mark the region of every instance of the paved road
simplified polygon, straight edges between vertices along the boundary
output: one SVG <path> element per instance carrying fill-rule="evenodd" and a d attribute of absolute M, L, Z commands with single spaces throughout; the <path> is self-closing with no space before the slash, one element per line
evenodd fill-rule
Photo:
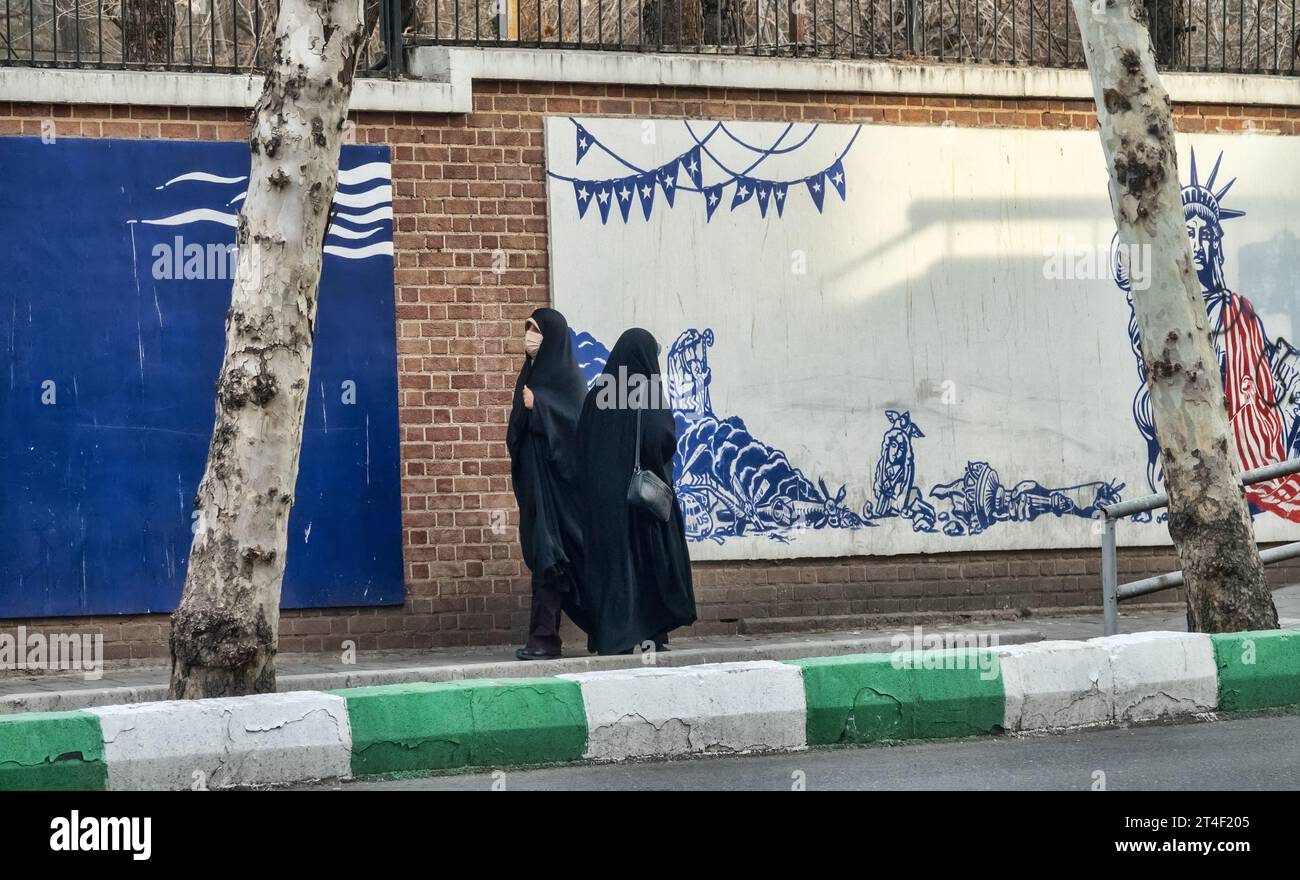
<path fill-rule="evenodd" d="M 1091 790 L 1100 770 L 1107 790 L 1300 790 L 1300 715 L 1278 715 L 1213 722 L 1201 722 L 1021 738 L 1003 737 L 884 747 L 841 748 L 782 755 L 720 757 L 664 762 L 504 771 L 504 776 L 480 773 L 397 780 L 319 785 L 315 789 L 382 790 L 483 791 L 502 781 L 507 790 L 790 790 L 800 778 L 808 790 Z"/>

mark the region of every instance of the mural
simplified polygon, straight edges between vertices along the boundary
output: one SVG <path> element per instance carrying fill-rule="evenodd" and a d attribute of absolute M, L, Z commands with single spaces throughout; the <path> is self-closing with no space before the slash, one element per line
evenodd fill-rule
<path fill-rule="evenodd" d="M 832 187 L 843 201 L 847 185 L 843 163 L 861 128 L 852 130 L 844 146 L 829 165 L 795 180 L 773 179 L 753 172 L 768 158 L 795 153 L 809 143 L 819 126 L 814 125 L 799 137 L 789 137 L 796 126 L 792 122 L 767 146 L 755 146 L 736 134 L 725 122 L 702 123 L 683 120 L 659 123 L 648 121 L 646 132 L 653 133 L 656 125 L 677 126 L 693 146 L 652 168 L 640 167 L 575 119 L 568 118 L 574 129 L 575 163 L 579 165 L 593 148 L 613 160 L 622 172 L 618 177 L 592 178 L 550 172 L 550 179 L 570 182 L 579 220 L 594 203 L 602 225 L 608 223 L 614 205 L 624 224 L 629 221 L 635 201 L 644 220 L 649 221 L 654 211 L 656 194 L 662 194 L 662 203 L 672 209 L 679 191 L 700 194 L 707 223 L 726 200 L 726 190 L 731 189 L 730 212 L 753 200 L 761 217 L 767 217 L 770 205 L 776 218 L 783 217 L 790 187 L 803 188 L 818 212 L 822 211 L 827 190 Z M 718 157 L 722 143 L 744 149 L 744 166 Z"/>
<path fill-rule="evenodd" d="M 1211 338 L 1219 358 L 1230 420 L 1243 471 L 1300 456 L 1300 362 L 1300 352 L 1284 337 L 1271 338 L 1249 298 L 1230 290 L 1224 276 L 1224 221 L 1245 216 L 1246 211 L 1224 207 L 1223 199 L 1236 182 L 1236 177 L 1214 190 L 1225 154 L 1221 151 L 1203 185 L 1199 179 L 1195 149 L 1190 150 L 1190 183 L 1182 188 L 1182 204 L 1197 275 L 1205 302 Z M 1147 486 L 1153 493 L 1161 490 L 1163 474 L 1138 330 L 1128 269 L 1116 248 L 1115 280 L 1126 294 L 1130 312 L 1128 334 L 1137 365 L 1139 384 L 1133 403 L 1133 415 L 1147 450 Z M 1246 488 L 1253 512 L 1264 510 L 1300 523 L 1300 474 Z M 1150 519 L 1150 512 L 1136 518 Z"/>
<path fill-rule="evenodd" d="M 1126 268 L 1114 245 L 1103 160 L 1091 133 L 826 124 L 554 118 L 546 123 L 553 302 L 568 316 L 589 383 L 602 367 L 608 344 L 630 325 L 649 328 L 665 345 L 665 382 L 679 431 L 673 476 L 696 559 L 728 559 L 1096 546 L 1099 507 L 1160 487 L 1159 460 L 1144 390 L 1134 395 L 1131 364 L 1139 346 Z M 1252 141 L 1250 180 L 1227 179 L 1231 136 L 1197 135 L 1179 158 L 1189 177 L 1184 203 L 1244 466 L 1300 454 L 1299 365 L 1291 342 L 1293 266 L 1300 256 L 1287 205 L 1300 180 L 1300 143 L 1287 137 Z M 1280 480 L 1250 493 L 1260 540 L 1300 540 L 1300 483 Z M 1231 292 L 1224 279 L 1234 266 L 1248 267 L 1262 300 Z M 1167 543 L 1166 529 L 1122 528 L 1124 544 Z M 1246 213 L 1259 221 L 1225 239 L 1223 223 Z M 1208 175 L 1195 162 L 1206 152 L 1218 157 Z"/>
<path fill-rule="evenodd" d="M 688 329 L 679 335 L 668 351 L 666 388 L 677 425 L 678 447 L 674 460 L 674 481 L 689 540 L 723 542 L 729 537 L 757 533 L 782 542 L 799 529 L 872 527 L 878 519 L 903 518 L 918 532 L 933 532 L 939 524 L 944 534 L 955 537 L 977 534 L 1002 521 L 1030 522 L 1044 514 L 1095 518 L 1100 507 L 1121 500 L 1122 483 L 1100 481 L 1053 489 L 1027 479 L 1007 489 L 988 462 L 968 462 L 961 478 L 932 487 L 928 493 L 943 510 L 925 501 L 915 482 L 913 439 L 925 436 L 905 412 L 885 411 L 890 427 L 884 432 L 875 469 L 874 502 L 867 501 L 859 515 L 844 504 L 848 487 L 841 485 L 833 494 L 820 477 L 815 484 L 790 463 L 785 453 L 753 437 L 739 416 L 719 418 L 713 411 L 708 390 L 713 379 L 706 350 L 714 343 L 713 330 Z M 589 334 L 572 331 L 579 346 L 593 353 L 591 360 L 579 359 L 590 389 L 609 351 Z"/>
<path fill-rule="evenodd" d="M 0 558 L 0 617 L 170 611 L 180 597 L 190 544 L 195 491 L 203 470 L 214 417 L 214 384 L 224 351 L 224 324 L 235 266 L 234 228 L 248 173 L 248 146 L 243 143 L 0 138 L 0 157 L 13 172 L 0 197 L 8 260 L 0 307 L 0 333 L 8 366 L 0 398 L 0 524 L 7 546 Z M 286 608 L 401 603 L 403 596 L 392 253 L 391 174 L 387 147 L 346 146 L 323 265 L 312 376 L 283 593 Z"/>

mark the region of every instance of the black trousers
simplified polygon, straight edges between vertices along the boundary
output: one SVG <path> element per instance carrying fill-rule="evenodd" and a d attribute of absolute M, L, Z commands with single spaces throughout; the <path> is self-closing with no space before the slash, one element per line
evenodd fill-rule
<path fill-rule="evenodd" d="M 560 635 L 561 615 L 561 592 L 549 586 L 534 585 L 531 604 L 530 633 L 525 649 L 533 653 L 560 654 L 562 646 L 562 640 Z"/>

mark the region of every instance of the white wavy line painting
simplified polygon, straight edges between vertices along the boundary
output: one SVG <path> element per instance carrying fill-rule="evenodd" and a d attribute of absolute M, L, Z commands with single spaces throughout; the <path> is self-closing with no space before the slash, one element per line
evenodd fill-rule
<path fill-rule="evenodd" d="M 392 201 L 392 190 L 390 185 L 385 184 L 359 193 L 353 194 L 337 192 L 334 199 L 334 204 L 340 207 L 353 208 L 366 208 Z"/>
<path fill-rule="evenodd" d="M 139 222 L 149 225 L 174 226 L 207 221 L 220 223 L 235 228 L 237 215 L 223 213 L 209 208 L 201 208 L 187 211 L 164 218 L 143 220 Z"/>
<path fill-rule="evenodd" d="M 392 220 L 391 164 L 386 162 L 371 162 L 349 169 L 340 169 L 339 185 L 351 186 L 376 181 L 382 182 L 356 193 L 336 192 L 333 204 L 336 210 L 335 219 L 357 226 Z M 191 223 L 212 222 L 234 228 L 237 224 L 238 213 L 207 208 L 195 208 L 165 217 L 138 221 L 147 225 L 164 226 L 183 226 Z M 389 241 L 356 246 L 337 244 L 326 245 L 324 253 L 346 259 L 362 259 L 382 255 L 392 257 L 393 244 Z M 160 190 L 178 183 L 191 182 L 230 185 L 247 182 L 247 177 L 226 177 L 202 171 L 190 171 L 172 178 L 156 189 Z M 379 226 L 367 229 L 355 229 L 333 222 L 327 238 L 358 241 L 370 238 L 383 229 Z M 246 198 L 246 188 L 223 206 L 229 208 Z M 338 208 L 362 209 L 374 207 L 369 212 L 353 213 Z"/>
<path fill-rule="evenodd" d="M 361 225 L 372 223 L 378 221 L 392 219 L 392 211 L 391 206 L 386 206 L 367 213 L 358 215 L 340 211 L 335 216 L 335 220 L 344 220 L 350 223 Z"/>
<path fill-rule="evenodd" d="M 187 182 L 200 182 L 222 184 L 240 183 L 246 180 L 246 176 L 234 177 L 224 177 L 206 172 L 197 171 L 180 174 L 154 189 L 161 190 L 176 183 Z"/>
<path fill-rule="evenodd" d="M 376 179 L 390 180 L 391 174 L 391 167 L 389 162 L 373 162 L 361 165 L 351 169 L 340 169 L 338 181 L 340 185 L 354 185 Z"/>
<path fill-rule="evenodd" d="M 389 180 L 391 173 L 390 163 L 380 162 L 371 162 L 349 169 L 340 169 L 338 183 L 345 186 L 355 185 L 377 179 Z M 160 190 L 177 183 L 186 182 L 202 182 L 220 184 L 228 184 L 241 183 L 247 180 L 247 176 L 226 177 L 202 171 L 193 171 L 176 176 L 155 189 Z"/>
<path fill-rule="evenodd" d="M 334 245 L 325 245 L 324 254 L 337 256 L 346 259 L 363 259 L 373 256 L 384 255 L 392 257 L 393 253 L 393 246 L 391 242 L 379 242 L 364 247 L 356 248 L 347 248 Z"/>
<path fill-rule="evenodd" d="M 336 236 L 340 238 L 356 240 L 368 238 L 381 231 L 382 227 L 377 226 L 366 230 L 353 230 L 347 227 L 332 224 L 328 237 Z"/>
<path fill-rule="evenodd" d="M 337 206 L 353 208 L 362 208 L 391 201 L 391 185 L 380 186 L 355 194 L 337 192 L 333 204 Z M 245 191 L 238 194 L 226 204 L 232 205 L 245 199 L 247 193 Z"/>

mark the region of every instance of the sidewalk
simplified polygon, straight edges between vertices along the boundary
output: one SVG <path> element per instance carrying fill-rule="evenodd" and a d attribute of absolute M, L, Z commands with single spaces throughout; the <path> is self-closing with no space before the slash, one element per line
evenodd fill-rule
<path fill-rule="evenodd" d="M 285 654 L 277 658 L 279 692 L 325 690 L 391 684 L 556 675 L 643 667 L 641 656 L 588 657 L 579 645 L 570 645 L 569 655 L 554 661 L 523 663 L 513 659 L 514 646 L 491 648 L 360 652 L 353 664 L 345 664 L 338 654 Z M 71 710 L 165 699 L 169 668 L 165 661 L 154 665 L 108 666 L 99 680 L 88 680 L 80 673 L 25 676 L 0 672 L 0 714 Z M 671 651 L 655 657 L 655 666 L 666 667 L 757 660 L 784 660 L 892 651 L 899 646 L 896 636 L 911 636 L 913 627 L 795 635 L 733 636 L 673 640 Z M 950 642 L 976 634 L 1005 645 L 1048 640 L 1082 640 L 1102 635 L 1101 610 L 1091 613 L 1028 618 L 1011 622 L 924 626 L 926 636 L 941 634 Z M 1185 631 L 1185 615 L 1181 608 L 1131 606 L 1120 614 L 1120 632 Z M 1300 627 L 1300 584 L 1273 593 L 1284 627 Z"/>

